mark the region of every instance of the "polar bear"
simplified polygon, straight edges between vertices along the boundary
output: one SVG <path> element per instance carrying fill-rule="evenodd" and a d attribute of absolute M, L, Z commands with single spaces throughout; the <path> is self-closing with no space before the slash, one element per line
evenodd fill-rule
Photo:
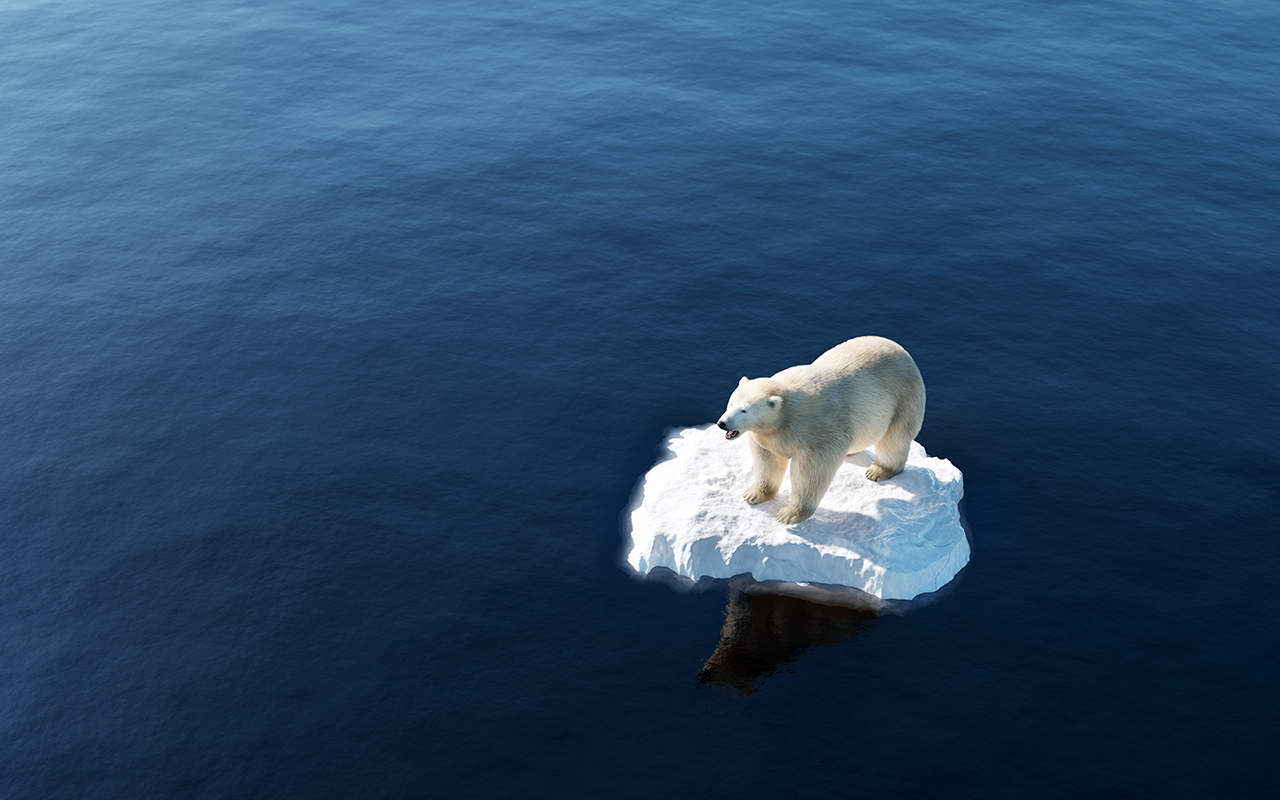
<path fill-rule="evenodd" d="M 904 469 L 911 443 L 922 427 L 925 405 L 925 389 L 921 375 L 909 352 L 891 340 L 871 335 L 848 340 L 824 353 L 810 365 L 790 367 L 769 378 L 742 378 L 718 424 L 730 441 L 747 431 L 753 459 L 753 481 L 742 496 L 750 504 L 762 503 L 776 496 L 789 461 L 791 466 L 791 500 L 776 516 L 780 522 L 791 525 L 811 517 L 845 457 L 875 445 L 876 458 L 865 474 L 875 482 L 893 477 Z"/>

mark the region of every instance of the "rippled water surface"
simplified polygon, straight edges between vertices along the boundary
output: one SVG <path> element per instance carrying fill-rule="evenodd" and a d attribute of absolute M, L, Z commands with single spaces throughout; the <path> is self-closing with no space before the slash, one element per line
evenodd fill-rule
<path fill-rule="evenodd" d="M 1280 397 L 1280 9 L 1265 2 L 833 2 L 453 2 L 17 1 L 0 5 L 0 797 L 19 798 L 882 796 L 909 797 L 1268 796 L 1275 728 L 1277 434 Z M 845 338 L 874 332 L 910 349 L 929 386 L 923 445 L 963 469 L 975 557 L 949 596 L 905 615 L 877 617 L 790 600 L 635 583 L 618 566 L 621 514 L 668 427 L 714 421 L 738 378 L 806 362 Z"/>

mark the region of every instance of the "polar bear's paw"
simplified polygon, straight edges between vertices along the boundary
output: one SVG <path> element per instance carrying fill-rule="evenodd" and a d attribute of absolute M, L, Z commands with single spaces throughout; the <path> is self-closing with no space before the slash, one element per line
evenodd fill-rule
<path fill-rule="evenodd" d="M 753 484 L 747 488 L 743 495 L 744 500 L 749 504 L 757 504 L 765 502 L 773 498 L 778 491 L 775 489 L 771 491 L 766 488 Z"/>
<path fill-rule="evenodd" d="M 789 504 L 782 509 L 777 513 L 776 518 L 779 522 L 787 525 L 796 524 L 812 516 L 813 511 L 807 511 L 800 506 L 793 504 Z"/>
<path fill-rule="evenodd" d="M 866 471 L 866 477 L 873 481 L 881 481 L 892 477 L 900 473 L 902 470 L 892 470 L 883 466 L 878 463 L 873 463 Z"/>

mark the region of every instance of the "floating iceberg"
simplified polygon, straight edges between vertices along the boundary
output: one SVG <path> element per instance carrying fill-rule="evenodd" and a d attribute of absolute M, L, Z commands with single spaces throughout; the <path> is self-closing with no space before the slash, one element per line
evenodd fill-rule
<path fill-rule="evenodd" d="M 863 475 L 875 456 L 870 450 L 846 458 L 814 516 L 796 525 L 785 526 L 774 516 L 789 500 L 789 476 L 773 500 L 752 507 L 741 498 L 751 475 L 751 455 L 745 442 L 726 441 L 722 432 L 713 426 L 668 430 L 667 453 L 642 479 L 631 506 L 625 564 L 639 575 L 654 574 L 689 586 L 703 578 L 735 578 L 751 592 L 782 593 L 833 605 L 867 605 L 867 601 L 909 600 L 944 588 L 969 561 L 970 548 L 957 506 L 964 493 L 961 472 L 947 460 L 929 457 L 922 446 L 913 442 L 906 469 L 897 476 L 876 484 Z"/>

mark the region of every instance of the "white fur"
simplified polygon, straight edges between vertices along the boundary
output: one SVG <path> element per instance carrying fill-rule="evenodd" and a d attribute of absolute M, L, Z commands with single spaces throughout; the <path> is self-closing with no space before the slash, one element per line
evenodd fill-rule
<path fill-rule="evenodd" d="M 922 427 L 925 404 L 925 390 L 921 375 L 911 356 L 899 345 L 882 337 L 866 336 L 849 340 L 827 351 L 809 365 L 790 367 L 769 378 L 742 378 L 718 424 L 730 439 L 746 431 L 753 456 L 753 479 L 743 496 L 750 505 L 765 502 L 776 495 L 790 460 L 791 472 L 791 501 L 776 516 L 784 524 L 797 523 L 813 515 L 845 456 L 875 445 L 876 459 L 865 474 L 874 482 L 893 477 L 905 467 L 911 442 Z"/>

